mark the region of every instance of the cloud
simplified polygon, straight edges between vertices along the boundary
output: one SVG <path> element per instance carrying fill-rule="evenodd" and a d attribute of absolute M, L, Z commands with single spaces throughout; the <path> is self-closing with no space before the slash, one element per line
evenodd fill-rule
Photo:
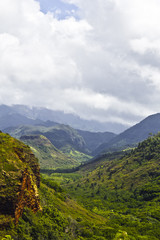
<path fill-rule="evenodd" d="M 53 12 L 42 12 L 38 1 L 28 0 L 7 0 L 0 2 L 0 20 L 2 24 L 0 26 L 0 103 L 11 104 L 15 103 L 48 107 L 54 109 L 58 109 L 75 113 L 87 119 L 91 118 L 101 121 L 111 121 L 130 125 L 152 113 L 159 111 L 160 91 L 159 83 L 160 71 L 159 67 L 160 51 L 159 37 L 160 33 L 158 23 L 160 19 L 159 13 L 160 9 L 160 3 L 156 0 L 137 0 L 133 1 L 129 0 L 63 0 L 64 4 L 62 10 L 65 11 L 64 7 L 70 4 L 77 7 L 76 12 L 61 19 Z M 66 7 L 66 11 L 72 8 Z"/>

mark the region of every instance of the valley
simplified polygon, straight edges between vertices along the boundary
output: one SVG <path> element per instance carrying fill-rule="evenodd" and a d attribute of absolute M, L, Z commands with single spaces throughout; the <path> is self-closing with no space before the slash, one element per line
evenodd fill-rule
<path fill-rule="evenodd" d="M 0 0 L 0 180 L 0 240 L 160 240 L 160 33 L 160 1 L 156 0 L 92 0 Z"/>
<path fill-rule="evenodd" d="M 44 120 L 42 114 L 40 120 L 31 118 L 31 111 L 26 113 L 20 118 L 26 120 L 19 123 L 19 114 L 23 113 L 22 112 L 14 113 L 18 118 L 10 118 L 10 122 L 7 123 L 0 134 L 0 181 L 1 185 L 0 190 L 0 239 L 7 239 L 7 235 L 14 240 L 22 239 L 23 240 L 62 239 L 70 240 L 74 239 L 81 240 L 85 239 L 96 240 L 118 240 L 122 239 L 129 240 L 156 240 L 160 239 L 160 203 L 160 132 L 160 114 L 155 114 L 148 117 L 132 127 L 119 134 L 108 132 L 93 132 L 76 129 L 71 126 L 52 121 L 44 116 Z M 7 118 L 10 113 L 10 108 L 3 113 L 3 118 Z M 4 211 L 5 207 L 8 211 Z"/>

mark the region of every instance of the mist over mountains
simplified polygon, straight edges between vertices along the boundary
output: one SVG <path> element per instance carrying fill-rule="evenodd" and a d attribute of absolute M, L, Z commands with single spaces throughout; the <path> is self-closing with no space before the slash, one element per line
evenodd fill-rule
<path fill-rule="evenodd" d="M 10 117 L 15 118 L 17 119 L 13 122 L 12 126 L 17 126 L 21 124 L 31 124 L 35 125 L 41 123 L 43 122 L 41 121 L 50 121 L 64 124 L 69 125 L 74 128 L 77 129 L 95 132 L 106 132 L 106 131 L 110 132 L 119 133 L 127 129 L 127 126 L 122 124 L 117 123 L 107 122 L 104 123 L 93 120 L 85 120 L 81 118 L 77 115 L 65 113 L 61 111 L 50 110 L 50 109 L 45 108 L 31 107 L 33 108 L 23 105 L 14 105 L 10 106 L 4 105 L 0 105 L 0 129 L 3 129 L 11 126 L 10 121 Z"/>

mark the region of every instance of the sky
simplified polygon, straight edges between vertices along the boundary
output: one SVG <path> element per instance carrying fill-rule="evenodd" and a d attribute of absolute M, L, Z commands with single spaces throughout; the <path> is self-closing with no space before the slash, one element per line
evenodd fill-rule
<path fill-rule="evenodd" d="M 150 115 L 160 111 L 160 29 L 159 25 L 160 21 L 160 0 L 154 0 L 59 0 L 0 0 L 0 104 L 23 104 L 31 106 L 45 107 L 56 110 L 61 110 L 67 113 L 74 113 L 85 119 L 90 119 L 102 122 L 110 122 L 121 123 L 125 125 L 130 126 Z"/>

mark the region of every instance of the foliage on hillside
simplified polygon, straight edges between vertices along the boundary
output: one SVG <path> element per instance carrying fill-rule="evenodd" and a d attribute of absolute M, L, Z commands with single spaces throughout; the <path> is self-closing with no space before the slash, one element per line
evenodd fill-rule
<path fill-rule="evenodd" d="M 112 239 L 118 234 L 116 229 L 107 226 L 105 218 L 89 211 L 84 208 L 71 199 L 69 195 L 55 182 L 47 178 L 43 178 L 41 184 L 38 195 L 37 185 L 38 187 L 40 185 L 39 166 L 36 159 L 28 146 L 6 134 L 0 133 L 0 181 L 1 185 L 0 192 L 0 239 L 29 240 L 43 240 L 41 239 L 49 240 L 56 239 L 58 240 L 63 239 L 70 240 L 75 239 L 79 240 L 88 239 L 92 240 L 96 239 L 103 240 L 108 238 Z M 41 208 L 39 201 L 40 196 Z"/>
<path fill-rule="evenodd" d="M 41 169 L 47 169 L 66 168 L 71 168 L 79 165 L 79 161 L 72 157 L 70 157 L 64 154 L 53 145 L 45 136 L 41 135 L 30 135 L 26 136 L 22 136 L 20 139 L 20 140 L 29 145 L 36 156 L 39 160 L 40 165 Z"/>
<path fill-rule="evenodd" d="M 75 159 L 81 161 L 82 159 L 76 152 L 80 153 L 81 155 L 85 154 L 93 155 L 95 154 L 92 154 L 97 147 L 103 143 L 107 143 L 109 140 L 113 139 L 116 135 L 116 134 L 108 132 L 103 133 L 99 132 L 92 132 L 77 130 L 74 129 L 69 126 L 64 125 L 60 124 L 54 124 L 47 122 L 45 123 L 47 124 L 43 124 L 36 126 L 21 126 L 14 128 L 9 128 L 5 130 L 7 132 L 16 138 L 20 138 L 22 136 L 27 135 L 42 135 L 48 138 L 53 145 L 60 150 L 65 153 L 69 153 L 71 149 L 75 154 Z M 83 159 L 85 159 L 85 155 L 84 155 Z"/>
<path fill-rule="evenodd" d="M 74 239 L 106 239 L 107 236 L 114 235 L 116 234 L 115 230 L 111 228 L 106 225 L 106 219 L 91 212 L 85 209 L 79 205 L 68 196 L 57 184 L 52 181 L 48 181 L 43 178 L 40 190 L 41 200 L 41 204 L 43 209 L 42 212 L 38 212 L 34 214 L 30 211 L 26 210 L 20 220 L 19 226 L 16 230 L 17 237 L 23 240 L 26 239 L 34 239 L 32 240 L 43 239 L 49 240 L 56 239 L 67 239 L 65 240 Z"/>
<path fill-rule="evenodd" d="M 25 240 L 39 240 L 43 239 L 48 240 L 82 240 L 84 239 L 97 240 L 114 239 L 117 234 L 122 234 L 123 236 L 124 232 L 119 232 L 118 230 L 107 225 L 106 218 L 98 215 L 87 210 L 75 202 L 70 197 L 57 183 L 46 178 L 47 179 L 43 179 L 39 190 L 41 202 L 42 210 L 36 213 L 33 212 L 27 208 L 24 211 L 22 216 L 19 220 L 18 226 L 11 225 L 5 229 L 1 229 L 0 235 L 0 239 L 9 234 L 13 239 L 18 240 L 18 239 Z"/>
<path fill-rule="evenodd" d="M 40 126 L 20 126 L 16 128 L 12 128 L 5 130 L 14 137 L 23 141 L 33 148 L 32 149 L 36 155 L 39 159 L 42 167 L 54 168 L 64 168 L 62 167 L 68 168 L 76 166 L 82 162 L 86 161 L 92 157 L 89 155 L 89 150 L 87 150 L 85 141 L 77 132 L 77 131 L 70 127 L 64 125 L 58 124 L 52 127 Z M 27 139 L 28 136 L 41 136 L 41 144 L 39 140 L 31 139 Z M 61 161 L 64 159 L 64 155 L 59 153 L 60 151 L 66 155 L 67 157 L 65 161 Z M 43 142 L 42 136 L 50 142 L 50 144 L 46 144 L 45 139 Z M 53 163 L 53 159 L 55 156 L 55 166 Z M 44 162 L 45 157 L 48 160 Z M 54 156 L 52 157 L 52 152 Z M 48 163 L 46 167 L 46 162 Z M 59 151 L 55 150 L 58 149 Z"/>
<path fill-rule="evenodd" d="M 6 223 L 1 230 L 0 235 L 4 236 L 9 235 L 16 240 L 20 239 L 25 240 L 40 240 L 44 239 L 49 240 L 55 239 L 60 240 L 70 240 L 74 239 L 81 240 L 85 239 L 96 240 L 118 240 L 122 239 L 129 240 L 160 240 L 160 167 L 159 163 L 160 157 L 160 133 L 151 137 L 139 144 L 137 148 L 132 150 L 128 153 L 122 153 L 108 154 L 81 167 L 78 172 L 66 174 L 51 174 L 51 176 L 43 175 L 40 191 L 40 195 L 42 210 L 34 214 L 32 211 L 26 208 L 19 222 L 18 226 L 14 226 L 11 219 L 5 215 L 1 213 L 0 218 L 0 222 Z M 8 174 L 13 172 L 13 166 L 10 173 L 10 167 L 14 161 L 15 155 L 10 150 L 12 146 L 11 142 L 7 140 L 8 144 L 5 146 L 2 140 L 2 150 L 4 146 L 8 148 L 2 161 Z M 65 187 L 65 191 L 54 179 L 59 181 Z M 81 205 L 72 200 L 70 196 L 74 197 Z M 5 165 L 5 159 L 9 159 L 8 166 Z M 11 137 L 2 134 L 2 136 L 11 139 Z M 29 165 L 33 168 L 35 161 Z M 18 158 L 22 151 L 18 152 Z M 16 165 L 17 169 L 22 165 Z M 15 142 L 19 145 L 19 140 Z M 7 191 L 2 193 L 7 195 Z M 3 182 L 3 176 L 0 180 Z M 8 182 L 11 176 L 10 174 Z"/>
<path fill-rule="evenodd" d="M 40 170 L 37 158 L 36 159 L 34 155 L 31 151 L 30 148 L 19 141 L 11 137 L 7 134 L 0 132 L 0 229 L 9 226 L 13 222 L 17 224 L 20 216 L 22 215 L 23 210 L 25 206 L 32 209 L 35 213 L 37 211 L 41 208 L 40 206 L 39 197 L 37 188 L 40 184 Z"/>
<path fill-rule="evenodd" d="M 68 145 L 62 148 L 61 149 L 61 150 L 66 156 L 71 157 L 76 160 L 77 160 L 78 164 L 79 163 L 78 165 L 80 165 L 80 162 L 81 163 L 89 161 L 91 158 L 92 160 L 92 156 L 89 155 L 82 152 L 76 150 Z"/>
<path fill-rule="evenodd" d="M 66 180 L 64 185 L 70 193 L 73 196 L 86 207 L 95 213 L 100 214 L 108 219 L 108 226 L 116 227 L 120 230 L 125 231 L 133 238 L 130 239 L 152 239 L 156 240 L 160 239 L 160 217 L 159 213 L 160 207 L 160 169 L 159 165 L 160 161 L 160 134 L 150 137 L 146 140 L 138 145 L 138 147 L 123 157 L 112 159 L 108 156 L 108 158 L 101 159 L 100 163 L 96 162 L 96 168 L 92 168 L 92 172 L 85 166 L 78 172 L 73 174 Z M 80 180 L 75 177 L 76 175 L 81 176 Z M 54 174 L 50 177 L 54 179 Z"/>
<path fill-rule="evenodd" d="M 57 124 L 57 125 L 51 127 L 41 126 L 20 126 L 17 128 L 12 128 L 5 130 L 14 137 L 17 138 L 19 138 L 24 135 L 43 135 L 48 138 L 53 145 L 57 148 L 60 149 L 68 145 L 77 150 L 80 151 L 87 153 L 88 151 L 86 148 L 86 147 L 85 143 L 83 139 L 77 132 L 77 131 L 69 126 L 61 124 Z"/>

